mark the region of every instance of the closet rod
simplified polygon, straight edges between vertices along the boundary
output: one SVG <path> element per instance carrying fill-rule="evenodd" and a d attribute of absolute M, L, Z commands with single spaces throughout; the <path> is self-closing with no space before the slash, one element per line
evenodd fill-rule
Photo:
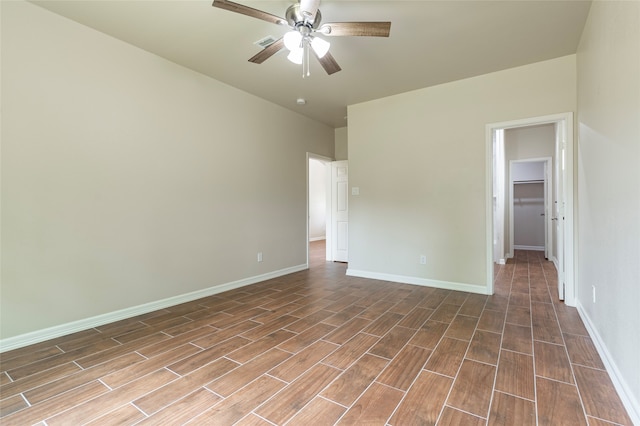
<path fill-rule="evenodd" d="M 544 180 L 526 180 L 524 181 L 513 181 L 514 184 L 527 184 L 540 183 L 544 183 Z"/>

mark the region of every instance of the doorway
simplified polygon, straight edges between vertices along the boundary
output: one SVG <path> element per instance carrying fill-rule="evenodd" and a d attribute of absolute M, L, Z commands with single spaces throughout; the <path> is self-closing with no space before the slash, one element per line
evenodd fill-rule
<path fill-rule="evenodd" d="M 574 264 L 573 257 L 574 249 L 573 228 L 574 224 L 573 203 L 573 112 L 491 124 L 486 125 L 486 199 L 487 221 L 486 225 L 487 255 L 487 292 L 493 295 L 494 262 L 499 263 L 502 250 L 506 258 L 508 252 L 505 248 L 506 242 L 511 240 L 504 235 L 509 231 L 500 231 L 510 229 L 503 223 L 510 219 L 503 210 L 509 205 L 504 199 L 505 183 L 510 183 L 511 179 L 506 178 L 507 171 L 504 161 L 506 157 L 505 150 L 507 146 L 505 140 L 505 131 L 548 125 L 553 125 L 554 152 L 553 173 L 556 177 L 553 187 L 547 187 L 547 194 L 552 191 L 554 201 L 546 212 L 548 228 L 546 237 L 555 232 L 555 243 L 551 244 L 558 273 L 558 297 L 570 306 L 575 306 Z"/>
<path fill-rule="evenodd" d="M 553 230 L 552 219 L 553 188 L 552 157 L 534 159 L 510 160 L 509 174 L 510 180 L 508 199 L 509 199 L 509 257 L 513 257 L 514 249 L 523 250 L 544 251 L 546 259 L 557 263 L 554 252 L 554 248 L 557 244 Z M 554 142 L 552 137 L 549 142 Z"/>
<path fill-rule="evenodd" d="M 317 250 L 312 250 L 317 246 L 324 245 L 327 240 L 327 222 L 330 217 L 330 184 L 329 180 L 332 159 L 311 153 L 307 153 L 307 244 L 307 268 L 312 264 L 310 257 L 312 252 L 316 254 Z M 323 257 L 327 257 L 326 248 Z"/>

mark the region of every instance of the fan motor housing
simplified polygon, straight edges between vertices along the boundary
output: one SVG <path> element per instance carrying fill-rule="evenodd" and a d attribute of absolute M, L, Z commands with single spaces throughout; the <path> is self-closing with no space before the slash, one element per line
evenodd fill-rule
<path fill-rule="evenodd" d="M 300 10 L 300 4 L 294 4 L 289 6 L 286 12 L 285 17 L 287 21 L 290 26 L 296 28 L 302 26 L 306 26 L 313 29 L 317 29 L 319 27 L 321 20 L 321 15 L 320 10 L 317 10 L 315 17 L 311 22 L 307 16 L 303 14 Z"/>

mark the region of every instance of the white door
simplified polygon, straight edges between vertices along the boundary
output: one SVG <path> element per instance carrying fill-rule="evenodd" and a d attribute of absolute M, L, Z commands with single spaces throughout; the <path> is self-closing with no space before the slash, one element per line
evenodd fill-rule
<path fill-rule="evenodd" d="M 556 229 L 556 239 L 557 245 L 556 250 L 558 281 L 558 295 L 560 300 L 565 300 L 565 251 L 564 249 L 565 235 L 564 229 L 565 225 L 565 210 L 566 198 L 564 185 L 567 177 L 565 164 L 566 146 L 566 142 L 562 136 L 563 132 L 561 126 L 565 123 L 559 122 L 556 126 L 557 139 L 556 148 L 556 199 L 554 203 L 554 210 L 552 219 L 555 223 Z"/>
<path fill-rule="evenodd" d="M 552 190 L 551 190 L 553 183 L 552 162 L 550 158 L 544 162 L 544 217 L 545 239 L 545 259 L 551 260 L 554 252 L 555 251 L 552 245 L 554 243 L 553 238 L 552 220 L 553 214 L 552 201 Z"/>
<path fill-rule="evenodd" d="M 348 161 L 336 161 L 331 163 L 331 230 L 332 236 L 331 241 L 332 247 L 330 260 L 335 261 L 344 262 L 348 262 Z"/>

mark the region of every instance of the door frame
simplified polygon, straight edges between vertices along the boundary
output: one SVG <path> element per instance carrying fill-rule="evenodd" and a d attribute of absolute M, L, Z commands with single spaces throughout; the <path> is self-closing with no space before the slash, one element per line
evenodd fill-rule
<path fill-rule="evenodd" d="M 488 294 L 494 294 L 494 266 L 493 251 L 494 247 L 493 178 L 493 169 L 494 147 L 496 143 L 496 133 L 502 129 L 516 128 L 542 124 L 556 124 L 556 150 L 566 154 L 557 159 L 557 163 L 564 167 L 557 177 L 556 185 L 562 185 L 564 189 L 563 194 L 564 203 L 563 208 L 563 230 L 562 235 L 557 235 L 558 240 L 562 238 L 564 245 L 564 302 L 570 306 L 576 306 L 575 287 L 574 255 L 575 251 L 574 226 L 575 222 L 574 211 L 574 195 L 576 190 L 574 186 L 574 123 L 573 112 L 568 112 L 557 114 L 487 124 L 485 133 L 486 141 L 485 147 L 486 205 L 486 286 Z"/>
<path fill-rule="evenodd" d="M 310 199 L 310 186 L 309 163 L 312 158 L 323 163 L 327 169 L 330 169 L 330 165 L 334 160 L 328 157 L 313 153 L 307 151 L 306 156 L 306 231 L 305 235 L 306 259 L 306 267 L 309 268 L 310 264 L 309 236 L 310 236 L 309 230 L 310 222 L 310 209 L 309 205 Z M 327 228 L 325 237 L 326 239 L 326 246 L 329 247 L 330 239 L 329 230 L 330 232 L 330 226 L 328 218 L 330 217 L 330 192 L 331 194 L 330 182 L 326 181 L 330 178 L 330 170 L 326 170 L 325 177 L 326 186 L 325 184 L 326 192 L 325 202 L 326 206 Z"/>
<path fill-rule="evenodd" d="M 509 161 L 509 197 L 510 201 L 509 206 L 509 235 L 510 239 L 509 244 L 509 255 L 514 256 L 514 236 L 515 232 L 514 219 L 514 190 L 513 165 L 516 163 L 544 163 L 544 169 L 543 184 L 544 186 L 544 226 L 545 244 L 544 248 L 545 258 L 551 260 L 549 255 L 550 247 L 553 241 L 552 237 L 551 206 L 553 202 L 552 197 L 552 191 L 548 190 L 552 187 L 553 178 L 550 172 L 552 169 L 552 157 L 541 157 L 539 158 L 532 158 L 512 160 Z"/>

